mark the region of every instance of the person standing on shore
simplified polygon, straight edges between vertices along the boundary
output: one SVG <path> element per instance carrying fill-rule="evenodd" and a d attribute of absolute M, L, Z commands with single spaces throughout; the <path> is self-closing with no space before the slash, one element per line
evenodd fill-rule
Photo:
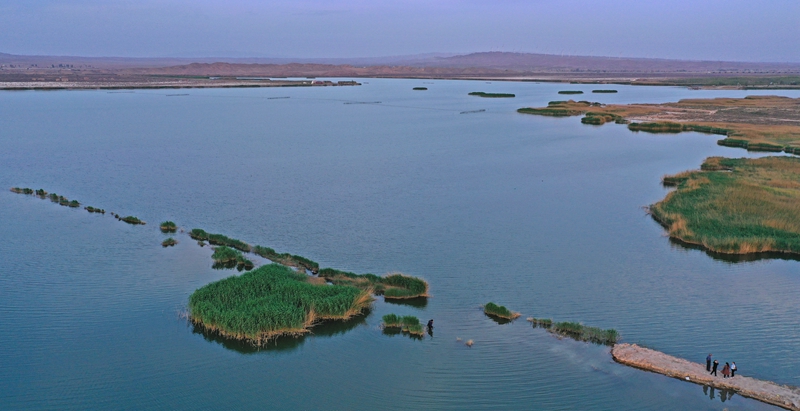
<path fill-rule="evenodd" d="M 726 362 L 725 365 L 722 370 L 723 378 L 728 378 L 730 375 L 730 364 Z"/>
<path fill-rule="evenodd" d="M 710 352 L 706 358 L 706 367 L 707 371 L 711 372 L 712 355 Z"/>
<path fill-rule="evenodd" d="M 731 373 L 731 377 L 734 377 L 737 369 L 735 362 L 732 362 L 730 369 Z"/>
<path fill-rule="evenodd" d="M 711 372 L 710 371 L 710 375 L 712 375 L 717 376 L 717 372 L 718 364 L 719 364 L 717 360 L 714 360 Z"/>

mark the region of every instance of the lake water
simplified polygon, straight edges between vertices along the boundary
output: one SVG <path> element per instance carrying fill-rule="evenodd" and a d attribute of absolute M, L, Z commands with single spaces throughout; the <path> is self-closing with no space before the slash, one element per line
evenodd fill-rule
<path fill-rule="evenodd" d="M 743 150 L 716 146 L 718 137 L 693 133 L 658 135 L 629 132 L 623 125 L 585 126 L 576 117 L 559 119 L 517 114 L 515 109 L 561 99 L 558 89 L 594 89 L 590 85 L 366 79 L 361 87 L 183 90 L 0 92 L 0 327 L 0 409 L 324 409 L 761 410 L 775 407 L 613 363 L 607 347 L 558 339 L 524 321 L 529 315 L 617 329 L 625 340 L 699 362 L 711 351 L 719 361 L 737 361 L 741 374 L 800 386 L 800 262 L 791 260 L 725 261 L 672 244 L 642 208 L 664 197 L 660 176 L 698 167 L 707 156 L 751 156 Z M 312 336 L 280 341 L 259 351 L 197 332 L 181 316 L 191 291 L 237 272 L 211 269 L 210 250 L 179 234 L 177 247 L 163 249 L 157 223 L 169 219 L 186 229 L 197 227 L 313 259 L 325 267 L 381 274 L 397 271 L 426 278 L 433 294 L 426 304 L 400 305 L 377 301 L 368 317 L 317 328 Z M 751 91 L 692 91 L 680 88 L 615 86 L 619 94 L 588 94 L 578 97 L 601 102 L 668 102 L 682 98 L 765 94 Z M 141 217 L 148 225 L 136 226 L 7 191 L 12 186 L 42 188 L 108 211 Z M 435 334 L 420 340 L 382 334 L 379 317 L 391 312 L 435 319 Z M 522 313 L 522 319 L 502 326 L 483 315 L 480 306 L 491 300 Z M 517 93 L 515 99 L 485 99 L 467 96 L 470 91 Z M 800 92 L 776 91 L 769 93 L 800 97 Z M 456 339 L 474 339 L 472 349 Z"/>

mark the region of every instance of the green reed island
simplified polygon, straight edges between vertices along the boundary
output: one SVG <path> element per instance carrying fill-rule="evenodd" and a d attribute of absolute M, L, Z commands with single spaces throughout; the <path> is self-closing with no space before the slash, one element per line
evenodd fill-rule
<path fill-rule="evenodd" d="M 519 317 L 521 313 L 511 311 L 504 306 L 498 305 L 492 302 L 488 302 L 483 308 L 485 314 L 491 316 L 496 317 L 507 320 L 513 320 Z"/>
<path fill-rule="evenodd" d="M 221 269 L 222 268 L 233 268 L 235 267 L 240 270 L 244 270 L 248 271 L 253 269 L 255 265 L 253 262 L 245 258 L 243 254 L 238 250 L 225 246 L 219 246 L 214 248 L 214 251 L 212 255 L 212 260 L 214 261 L 213 268 Z"/>
<path fill-rule="evenodd" d="M 495 93 L 475 92 L 471 92 L 467 94 L 471 96 L 476 96 L 486 98 L 514 98 L 516 94 L 504 93 Z"/>
<path fill-rule="evenodd" d="M 583 94 L 583 91 L 575 90 L 561 90 L 563 91 L 558 91 L 558 94 L 569 95 Z"/>
<path fill-rule="evenodd" d="M 348 286 L 320 284 L 313 281 L 314 277 L 294 271 L 288 267 L 276 264 L 269 264 L 238 276 L 232 276 L 197 289 L 189 298 L 189 317 L 195 325 L 229 338 L 244 340 L 259 345 L 280 336 L 297 336 L 307 333 L 319 320 L 345 320 L 362 313 L 369 308 L 373 299 L 370 291 Z"/>
<path fill-rule="evenodd" d="M 85 209 L 90 213 L 96 213 L 105 214 L 105 210 L 103 209 L 97 208 L 90 206 L 85 207 Z"/>
<path fill-rule="evenodd" d="M 617 331 L 613 329 L 602 329 L 595 327 L 586 326 L 576 322 L 554 322 L 550 319 L 539 319 L 530 317 L 526 320 L 532 323 L 533 328 L 544 328 L 549 332 L 559 336 L 572 338 L 578 341 L 589 342 L 605 345 L 615 345 L 619 340 L 619 335 Z"/>
<path fill-rule="evenodd" d="M 418 318 L 415 316 L 399 316 L 395 314 L 387 314 L 382 317 L 383 322 L 381 326 L 385 329 L 398 329 L 405 333 L 415 336 L 419 336 L 420 337 L 424 335 L 424 329 Z"/>
<path fill-rule="evenodd" d="M 178 241 L 171 237 L 168 238 L 161 242 L 161 244 L 164 248 L 173 246 L 177 244 L 179 242 Z"/>
<path fill-rule="evenodd" d="M 424 297 L 428 297 L 428 283 L 421 279 L 397 273 L 383 277 L 372 274 L 358 274 L 329 268 L 325 268 L 319 271 L 319 276 L 332 284 L 354 286 L 363 289 L 371 289 L 377 295 L 383 295 L 385 299 L 410 299 Z"/>
<path fill-rule="evenodd" d="M 415 87 L 411 90 L 421 91 L 425 91 L 429 89 L 426 87 Z"/>
<path fill-rule="evenodd" d="M 175 223 L 171 221 L 164 221 L 159 225 L 160 230 L 164 233 L 174 233 L 177 231 L 177 227 Z"/>
<path fill-rule="evenodd" d="M 600 89 L 598 90 L 592 90 L 592 93 L 618 93 L 618 91 L 616 90 L 604 89 Z"/>
<path fill-rule="evenodd" d="M 146 225 L 146 222 L 145 222 L 134 216 L 130 216 L 122 217 L 117 216 L 117 219 L 132 225 Z"/>

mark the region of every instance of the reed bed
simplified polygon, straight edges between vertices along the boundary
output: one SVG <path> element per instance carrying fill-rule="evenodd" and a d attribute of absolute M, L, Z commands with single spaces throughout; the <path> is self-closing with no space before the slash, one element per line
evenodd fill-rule
<path fill-rule="evenodd" d="M 592 93 L 607 93 L 605 94 L 612 93 L 618 93 L 618 91 L 617 90 L 605 89 L 600 89 L 596 90 L 592 90 Z"/>
<path fill-rule="evenodd" d="M 278 264 L 269 264 L 239 276 L 233 276 L 207 285 L 195 291 L 189 298 L 189 315 L 192 322 L 225 337 L 247 341 L 258 346 L 280 336 L 297 336 L 307 333 L 319 320 L 345 320 L 360 314 L 371 306 L 370 291 L 347 286 L 314 285 L 308 282 L 309 276 L 295 272 L 289 268 Z"/>
<path fill-rule="evenodd" d="M 400 316 L 393 314 L 383 315 L 383 327 L 384 329 L 388 328 L 401 329 L 402 332 L 421 337 L 424 333 L 424 328 L 417 317 L 413 316 Z"/>
<path fill-rule="evenodd" d="M 161 244 L 163 248 L 174 246 L 178 243 L 178 241 L 171 237 L 168 238 L 161 242 Z"/>
<path fill-rule="evenodd" d="M 612 329 L 605 330 L 595 327 L 585 326 L 576 322 L 555 322 L 547 331 L 560 335 L 569 337 L 579 341 L 591 342 L 606 345 L 614 345 L 619 339 L 619 335 L 616 330 Z"/>
<path fill-rule="evenodd" d="M 245 258 L 241 251 L 225 246 L 219 246 L 214 249 L 212 256 L 214 263 L 213 268 L 233 268 L 235 267 L 240 270 L 251 270 L 255 267 L 253 262 Z"/>
<path fill-rule="evenodd" d="M 11 191 L 18 194 L 33 195 L 35 190 L 28 188 L 12 187 L 10 190 Z"/>
<path fill-rule="evenodd" d="M 530 317 L 526 319 L 529 322 L 535 327 L 548 328 L 552 327 L 553 323 L 552 319 L 539 319 L 532 317 Z"/>
<path fill-rule="evenodd" d="M 136 225 L 144 225 L 147 223 L 134 216 L 119 217 L 117 216 L 118 219 L 129 224 Z"/>
<path fill-rule="evenodd" d="M 274 249 L 257 245 L 253 249 L 253 253 L 277 263 L 298 268 L 304 269 L 316 274 L 319 270 L 319 264 L 316 262 L 307 258 L 298 255 L 294 255 L 287 253 L 277 253 Z"/>
<path fill-rule="evenodd" d="M 506 93 L 497 93 L 475 92 L 471 92 L 467 94 L 471 96 L 476 96 L 486 98 L 514 98 L 516 94 Z"/>
<path fill-rule="evenodd" d="M 742 254 L 773 252 L 800 254 L 800 185 L 800 158 L 790 157 L 766 157 L 755 159 L 731 159 L 719 157 L 710 157 L 704 162 L 700 171 L 686 172 L 664 178 L 663 184 L 677 186 L 676 190 L 668 194 L 665 199 L 649 207 L 650 214 L 668 230 L 670 237 L 719 253 Z"/>
<path fill-rule="evenodd" d="M 520 315 L 520 313 L 511 311 L 504 306 L 498 305 L 492 302 L 488 302 L 483 308 L 486 315 L 497 317 L 508 320 L 512 320 L 518 318 Z"/>
<path fill-rule="evenodd" d="M 174 233 L 177 231 L 177 227 L 175 223 L 171 221 L 164 221 L 159 225 L 160 230 L 164 233 Z"/>
<path fill-rule="evenodd" d="M 421 91 L 425 91 L 429 89 L 426 87 L 415 87 L 411 90 Z"/>
<path fill-rule="evenodd" d="M 85 207 L 85 209 L 90 213 L 96 213 L 105 214 L 105 210 L 103 209 L 97 208 L 90 206 Z"/>
<path fill-rule="evenodd" d="M 563 91 L 559 91 L 558 94 L 566 95 L 570 95 L 583 94 L 583 91 L 575 90 L 561 90 Z"/>
<path fill-rule="evenodd" d="M 422 279 L 397 273 L 383 277 L 372 274 L 359 274 L 328 268 L 319 270 L 318 276 L 334 284 L 348 285 L 363 288 L 369 288 L 373 290 L 376 295 L 383 295 L 385 299 L 409 299 L 428 296 L 428 284 Z"/>
<path fill-rule="evenodd" d="M 200 241 L 208 241 L 210 244 L 215 245 L 231 247 L 243 252 L 251 252 L 252 248 L 250 245 L 237 239 L 233 239 L 221 234 L 210 234 L 199 228 L 196 228 L 191 230 L 189 234 L 191 238 Z"/>

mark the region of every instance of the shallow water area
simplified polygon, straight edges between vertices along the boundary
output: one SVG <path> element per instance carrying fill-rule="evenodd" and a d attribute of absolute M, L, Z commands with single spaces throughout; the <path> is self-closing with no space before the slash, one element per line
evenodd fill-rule
<path fill-rule="evenodd" d="M 733 263 L 672 243 L 641 208 L 664 197 L 659 177 L 697 167 L 711 155 L 735 157 L 764 155 L 715 145 L 718 137 L 694 133 L 663 135 L 630 132 L 623 125 L 586 126 L 576 118 L 548 118 L 515 113 L 518 107 L 547 105 L 563 89 L 585 90 L 579 99 L 612 103 L 676 101 L 681 98 L 773 94 L 800 97 L 798 91 L 693 91 L 681 88 L 616 86 L 617 94 L 592 94 L 593 85 L 367 79 L 358 87 L 188 90 L 178 99 L 169 90 L 22 92 L 0 92 L 0 235 L 0 323 L 6 331 L 0 342 L 0 409 L 206 408 L 283 409 L 512 409 L 659 410 L 663 409 L 756 410 L 777 408 L 613 363 L 607 347 L 560 339 L 524 321 L 529 316 L 617 329 L 624 340 L 699 362 L 710 352 L 722 362 L 734 360 L 744 375 L 800 386 L 800 261 L 776 259 Z M 196 331 L 183 317 L 188 295 L 200 286 L 239 272 L 212 269 L 211 250 L 177 232 L 175 247 L 162 248 L 158 223 L 167 219 L 188 231 L 195 227 L 314 259 L 323 267 L 380 274 L 398 271 L 427 279 L 432 297 L 409 305 L 377 301 L 368 315 L 345 323 L 324 324 L 303 338 L 280 340 L 259 350 Z M 436 320 L 433 336 L 386 335 L 379 328 L 382 315 L 390 313 Z M 108 211 L 102 216 L 7 191 L 11 186 L 42 188 Z M 522 314 L 519 320 L 500 325 L 484 315 L 480 305 L 492 300 Z M 513 99 L 482 99 L 466 95 L 474 91 L 517 94 Z M 147 226 L 133 226 L 115 220 L 109 212 L 140 217 Z"/>

